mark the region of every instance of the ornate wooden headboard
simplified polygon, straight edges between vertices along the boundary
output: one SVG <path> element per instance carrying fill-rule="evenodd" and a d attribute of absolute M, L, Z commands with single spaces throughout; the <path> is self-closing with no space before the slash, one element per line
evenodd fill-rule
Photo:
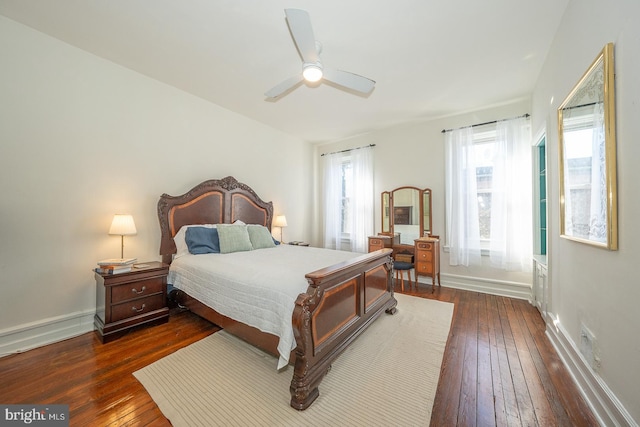
<path fill-rule="evenodd" d="M 182 195 L 178 196 L 162 195 L 158 203 L 158 214 L 161 232 L 160 254 L 164 263 L 171 263 L 172 255 L 176 253 L 176 247 L 173 238 L 180 228 L 185 225 L 202 224 L 232 223 L 238 220 L 248 224 L 258 224 L 263 225 L 271 229 L 273 214 L 273 207 L 272 202 L 265 202 L 248 186 L 239 182 L 231 176 L 218 180 L 208 180 L 201 183 Z"/>

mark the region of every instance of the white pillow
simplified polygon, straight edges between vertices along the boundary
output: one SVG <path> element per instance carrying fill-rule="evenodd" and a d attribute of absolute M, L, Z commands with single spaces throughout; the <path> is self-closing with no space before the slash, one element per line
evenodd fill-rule
<path fill-rule="evenodd" d="M 217 224 L 194 224 L 192 225 L 186 225 L 181 227 L 173 238 L 176 246 L 177 251 L 173 258 L 174 259 L 178 258 L 189 253 L 188 247 L 186 241 L 186 232 L 189 227 L 195 227 L 216 228 Z"/>

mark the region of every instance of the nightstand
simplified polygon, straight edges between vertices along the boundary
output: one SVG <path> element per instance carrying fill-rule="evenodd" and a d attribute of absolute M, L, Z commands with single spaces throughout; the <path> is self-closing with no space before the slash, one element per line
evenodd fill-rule
<path fill-rule="evenodd" d="M 94 318 L 94 323 L 98 337 L 103 344 L 119 337 L 135 326 L 168 322 L 169 310 L 167 303 L 167 278 L 169 266 L 159 262 L 144 262 L 141 268 L 134 267 L 131 272 L 121 273 L 112 275 L 95 273 L 96 283 L 96 314 Z"/>

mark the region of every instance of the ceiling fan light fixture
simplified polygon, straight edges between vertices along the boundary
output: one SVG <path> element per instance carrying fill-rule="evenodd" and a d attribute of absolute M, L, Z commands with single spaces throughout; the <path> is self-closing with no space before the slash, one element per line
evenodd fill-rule
<path fill-rule="evenodd" d="M 304 64 L 303 69 L 302 75 L 305 80 L 312 83 L 320 80 L 323 76 L 323 72 L 322 67 L 318 62 L 314 64 Z"/>
<path fill-rule="evenodd" d="M 288 27 L 302 61 L 302 76 L 298 73 L 265 92 L 265 96 L 270 100 L 276 99 L 288 93 L 297 87 L 302 82 L 307 83 L 309 87 L 315 88 L 324 82 L 367 96 L 372 92 L 376 82 L 360 75 L 337 69 L 328 68 L 324 70 L 320 57 L 323 45 L 315 39 L 309 15 L 306 11 L 298 9 L 285 9 L 285 14 Z"/>

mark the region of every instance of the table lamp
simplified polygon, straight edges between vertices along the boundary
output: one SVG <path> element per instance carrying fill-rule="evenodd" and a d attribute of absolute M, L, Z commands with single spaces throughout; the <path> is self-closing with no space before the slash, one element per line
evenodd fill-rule
<path fill-rule="evenodd" d="M 121 235 L 121 259 L 124 259 L 124 235 L 133 235 L 137 234 L 136 227 L 132 215 L 122 214 L 115 214 L 109 231 L 109 235 Z"/>
<path fill-rule="evenodd" d="M 275 219 L 273 225 L 274 226 L 276 227 L 280 227 L 280 243 L 283 243 L 283 238 L 282 236 L 283 228 L 287 226 L 287 221 L 285 215 L 277 215 Z"/>

